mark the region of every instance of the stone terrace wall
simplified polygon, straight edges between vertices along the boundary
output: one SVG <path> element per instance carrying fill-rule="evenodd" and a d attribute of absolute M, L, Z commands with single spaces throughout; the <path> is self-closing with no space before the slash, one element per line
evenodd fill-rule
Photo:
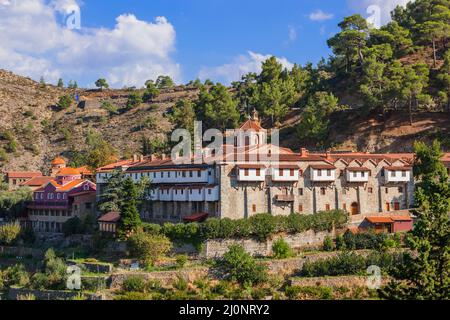
<path fill-rule="evenodd" d="M 153 272 L 149 273 L 141 272 L 124 272 L 112 274 L 110 277 L 110 281 L 109 286 L 112 289 L 120 289 L 125 279 L 136 276 L 141 278 L 147 281 L 151 280 L 153 281 L 157 281 L 164 287 L 169 287 L 173 285 L 178 279 L 180 277 L 191 283 L 198 279 L 206 277 L 210 272 L 209 268 L 205 267 L 196 267 L 196 268 L 180 270 L 170 271 Z"/>
<path fill-rule="evenodd" d="M 323 277 L 301 278 L 295 278 L 291 279 L 291 285 L 303 287 L 308 286 L 322 286 L 335 288 L 338 287 L 367 287 L 367 283 L 368 277 L 364 276 L 338 276 L 336 277 Z M 385 285 L 389 283 L 389 278 L 385 276 L 381 280 L 381 285 Z"/>
<path fill-rule="evenodd" d="M 222 256 L 227 252 L 230 245 L 235 244 L 242 245 L 246 251 L 254 256 L 268 256 L 272 255 L 272 246 L 274 242 L 280 238 L 282 238 L 295 250 L 299 250 L 309 248 L 314 248 L 322 246 L 324 239 L 328 236 L 334 238 L 336 233 L 335 231 L 329 232 L 319 232 L 317 233 L 311 230 L 302 233 L 291 235 L 278 235 L 264 242 L 261 242 L 254 239 L 236 239 L 214 240 L 207 240 L 203 249 L 202 256 L 206 258 L 217 258 Z"/>
<path fill-rule="evenodd" d="M 0 254 L 14 255 L 17 256 L 32 256 L 35 258 L 42 258 L 44 255 L 44 251 L 42 250 L 30 248 L 22 247 L 14 247 L 0 246 Z"/>

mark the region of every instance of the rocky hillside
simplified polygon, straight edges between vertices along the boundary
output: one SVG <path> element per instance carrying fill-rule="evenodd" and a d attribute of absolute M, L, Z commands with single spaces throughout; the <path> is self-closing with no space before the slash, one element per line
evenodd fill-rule
<path fill-rule="evenodd" d="M 75 97 L 75 90 L 55 87 L 50 85 L 42 86 L 33 80 L 19 76 L 7 71 L 0 70 L 0 149 L 7 150 L 12 136 L 16 147 L 14 152 L 6 152 L 6 159 L 0 158 L 0 171 L 13 170 L 47 170 L 48 162 L 57 155 L 67 155 L 69 151 L 80 150 L 84 144 L 86 133 L 90 130 L 96 130 L 109 142 L 120 151 L 120 156 L 128 155 L 139 150 L 141 137 L 164 139 L 171 128 L 171 124 L 164 116 L 179 98 L 197 96 L 197 88 L 174 88 L 161 91 L 160 95 L 154 100 L 122 113 L 114 115 L 101 106 L 105 102 L 119 109 L 124 107 L 128 99 L 130 92 L 126 90 L 89 90 L 77 89 L 76 93 L 79 97 L 79 103 L 75 103 L 69 108 L 65 110 L 60 110 L 56 106 L 61 96 L 69 94 Z"/>
<path fill-rule="evenodd" d="M 162 91 L 156 99 L 125 112 L 113 114 L 102 106 L 105 101 L 120 109 L 126 105 L 130 91 L 124 90 L 91 90 L 58 88 L 50 85 L 43 86 L 32 80 L 0 69 L 0 150 L 6 150 L 12 136 L 16 146 L 15 151 L 0 155 L 0 171 L 15 170 L 47 170 L 49 161 L 57 155 L 64 155 L 70 158 L 70 152 L 80 150 L 84 147 L 86 133 L 90 130 L 97 131 L 120 152 L 120 156 L 128 156 L 140 150 L 142 136 L 164 140 L 172 126 L 165 115 L 180 98 L 195 98 L 199 92 L 196 88 L 176 87 Z M 332 118 L 328 142 L 337 149 L 348 150 L 390 152 L 411 151 L 414 140 L 430 140 L 437 138 L 444 142 L 444 147 L 450 148 L 450 113 L 424 112 L 414 115 L 414 125 L 410 127 L 406 113 L 396 113 L 383 117 L 377 114 L 363 116 L 351 111 L 336 113 Z M 303 146 L 314 148 L 308 141 L 300 141 L 295 133 L 295 127 L 300 118 L 299 111 L 292 111 L 285 120 L 282 127 L 282 145 L 297 150 Z M 73 96 L 77 93 L 80 101 L 64 111 L 56 107 L 60 97 L 69 94 Z"/>

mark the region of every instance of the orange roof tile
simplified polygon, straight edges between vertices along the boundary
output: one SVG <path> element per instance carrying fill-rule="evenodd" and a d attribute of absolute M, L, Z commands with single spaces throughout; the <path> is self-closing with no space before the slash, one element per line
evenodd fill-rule
<path fill-rule="evenodd" d="M 100 222 L 117 222 L 120 220 L 120 216 L 121 217 L 119 212 L 109 212 L 102 216 L 97 220 Z"/>
<path fill-rule="evenodd" d="M 392 221 L 391 217 L 380 217 L 376 216 L 378 217 L 366 217 L 366 221 L 367 220 L 371 223 L 393 223 L 393 219 Z"/>
<path fill-rule="evenodd" d="M 58 157 L 54 159 L 51 164 L 54 165 L 59 165 L 66 164 L 65 160 L 63 158 L 59 157 Z"/>
<path fill-rule="evenodd" d="M 42 176 L 42 173 L 40 172 L 8 172 L 5 174 L 9 177 L 7 178 L 29 178 L 38 177 Z"/>
<path fill-rule="evenodd" d="M 41 186 L 45 184 L 46 184 L 52 180 L 53 180 L 53 177 L 47 177 L 44 176 L 40 177 L 34 177 L 27 181 L 21 184 L 21 186 L 30 186 L 34 187 Z"/>
<path fill-rule="evenodd" d="M 265 131 L 265 129 L 260 125 L 259 121 L 252 120 L 248 120 L 241 126 L 239 130 L 248 131 L 246 130 L 261 131 Z"/>
<path fill-rule="evenodd" d="M 81 175 L 80 171 L 78 169 L 67 167 L 69 168 L 63 168 L 58 171 L 57 176 L 72 175 Z"/>

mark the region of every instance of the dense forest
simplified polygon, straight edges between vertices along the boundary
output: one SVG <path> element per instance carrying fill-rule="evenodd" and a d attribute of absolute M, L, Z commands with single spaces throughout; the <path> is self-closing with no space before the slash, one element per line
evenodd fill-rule
<path fill-rule="evenodd" d="M 450 33 L 450 0 L 418 0 L 410 3 L 404 8 L 399 6 L 392 13 L 392 21 L 379 29 L 372 28 L 362 16 L 358 15 L 349 16 L 339 23 L 340 32 L 327 41 L 333 53 L 327 60 L 323 59 L 315 66 L 309 63 L 304 66 L 295 65 L 292 70 L 285 70 L 274 56 L 263 63 L 261 74 L 250 73 L 243 76 L 241 80 L 233 82 L 231 92 L 221 84 L 203 85 L 197 80 L 194 84 L 199 85 L 200 93 L 196 101 L 180 100 L 173 110 L 171 118 L 174 124 L 183 127 L 191 127 L 195 118 L 205 122 L 207 126 L 221 129 L 233 127 L 254 108 L 262 115 L 265 122 L 272 126 L 280 126 L 284 119 L 294 111 L 301 113 L 301 119 L 296 130 L 299 139 L 313 141 L 319 146 L 323 145 L 328 133 L 330 114 L 339 111 L 349 109 L 356 113 L 367 114 L 374 112 L 385 114 L 389 112 L 407 113 L 412 126 L 414 113 L 421 111 L 442 111 L 450 112 L 450 52 L 448 48 L 448 41 Z M 338 97 L 353 96 L 352 105 L 344 105 Z"/>

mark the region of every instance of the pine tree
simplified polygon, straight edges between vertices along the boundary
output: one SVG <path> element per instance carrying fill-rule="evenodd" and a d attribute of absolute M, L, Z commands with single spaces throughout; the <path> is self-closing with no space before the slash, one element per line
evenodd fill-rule
<path fill-rule="evenodd" d="M 411 252 L 405 254 L 403 263 L 390 275 L 395 279 L 385 288 L 381 290 L 381 295 L 386 298 L 393 299 L 407 299 L 446 300 L 450 299 L 450 222 L 449 218 L 450 206 L 450 182 L 446 169 L 441 161 L 442 155 L 440 143 L 435 140 L 431 147 L 421 142 L 415 144 L 416 160 L 414 168 L 415 180 L 419 181 L 416 185 L 415 201 L 418 209 L 415 213 L 418 217 L 413 231 L 406 241 Z"/>
<path fill-rule="evenodd" d="M 58 80 L 57 87 L 62 88 L 64 87 L 64 84 L 62 79 L 60 77 Z"/>
<path fill-rule="evenodd" d="M 138 208 L 139 195 L 139 191 L 137 186 L 129 176 L 128 178 L 123 181 L 120 192 L 121 200 L 119 205 L 121 216 L 118 226 L 118 234 L 122 239 L 126 239 L 131 235 L 138 230 L 138 229 L 142 224 L 139 213 Z"/>

